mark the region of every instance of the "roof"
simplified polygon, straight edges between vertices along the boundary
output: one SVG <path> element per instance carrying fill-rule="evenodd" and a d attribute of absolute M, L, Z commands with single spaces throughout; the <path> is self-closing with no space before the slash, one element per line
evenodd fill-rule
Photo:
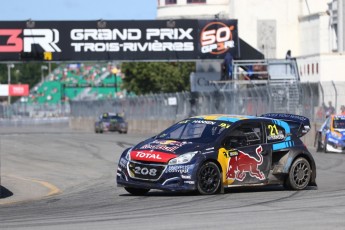
<path fill-rule="evenodd" d="M 191 117 L 197 119 L 214 120 L 220 121 L 235 122 L 241 120 L 250 119 L 259 118 L 255 116 L 242 115 L 238 115 L 224 114 L 211 114 L 207 115 L 203 115 Z"/>
<path fill-rule="evenodd" d="M 339 115 L 341 114 L 337 115 L 331 115 L 336 119 L 345 120 L 345 115 Z"/>

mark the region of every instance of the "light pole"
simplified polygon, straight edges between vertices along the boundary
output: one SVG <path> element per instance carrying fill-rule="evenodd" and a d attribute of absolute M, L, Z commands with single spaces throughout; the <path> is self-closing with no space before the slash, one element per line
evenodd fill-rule
<path fill-rule="evenodd" d="M 48 67 L 44 65 L 42 65 L 41 68 L 41 78 L 42 84 L 44 81 L 44 70 L 48 70 Z"/>
<path fill-rule="evenodd" d="M 14 64 L 12 62 L 11 64 L 7 64 L 8 72 L 8 87 L 10 87 L 11 81 L 11 68 L 14 68 Z M 12 96 L 8 95 L 8 105 L 12 104 L 11 103 L 11 97 Z"/>

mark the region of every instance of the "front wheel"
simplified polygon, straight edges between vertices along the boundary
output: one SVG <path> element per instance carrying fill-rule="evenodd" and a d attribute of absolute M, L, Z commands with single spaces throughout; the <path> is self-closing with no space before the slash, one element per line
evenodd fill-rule
<path fill-rule="evenodd" d="M 328 150 L 328 146 L 327 148 L 328 143 L 327 138 L 324 143 L 324 153 L 328 153 L 329 151 Z"/>
<path fill-rule="evenodd" d="M 287 179 L 286 177 L 285 186 L 287 189 L 300 190 L 306 188 L 309 183 L 311 176 L 312 171 L 309 163 L 305 158 L 301 157 L 294 161 L 291 167 Z"/>
<path fill-rule="evenodd" d="M 215 163 L 211 162 L 207 162 L 201 166 L 198 172 L 197 179 L 197 189 L 200 194 L 205 195 L 211 195 L 220 192 L 221 184 L 221 174 L 219 168 Z"/>
<path fill-rule="evenodd" d="M 321 134 L 318 134 L 316 140 L 316 151 L 318 152 L 322 152 L 322 147 L 321 138 Z"/>
<path fill-rule="evenodd" d="M 141 196 L 144 195 L 149 192 L 150 189 L 145 189 L 135 188 L 125 187 L 125 190 L 129 193 L 133 195 Z"/>

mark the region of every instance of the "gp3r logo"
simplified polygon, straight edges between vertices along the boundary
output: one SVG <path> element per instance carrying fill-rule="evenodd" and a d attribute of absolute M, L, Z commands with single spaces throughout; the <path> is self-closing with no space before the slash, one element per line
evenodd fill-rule
<path fill-rule="evenodd" d="M 56 45 L 59 41 L 59 31 L 56 29 L 0 29 L 0 37 L 7 37 L 7 41 L 5 38 L 5 44 L 0 44 L 0 52 L 32 52 L 32 45 L 39 45 L 46 52 L 61 52 L 61 49 Z M 1 38 L 0 41 L 4 41 Z"/>
<path fill-rule="evenodd" d="M 202 29 L 200 37 L 201 41 L 201 52 L 204 53 L 209 53 L 217 55 L 220 54 L 225 53 L 229 48 L 233 48 L 235 47 L 235 43 L 234 43 L 232 31 L 236 28 L 235 27 L 234 25 L 229 26 L 221 22 L 212 22 L 208 24 Z"/>

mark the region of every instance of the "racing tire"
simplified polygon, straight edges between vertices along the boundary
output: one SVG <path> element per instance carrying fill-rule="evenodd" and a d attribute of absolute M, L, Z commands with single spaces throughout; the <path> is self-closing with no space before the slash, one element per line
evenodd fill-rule
<path fill-rule="evenodd" d="M 197 191 L 202 195 L 212 195 L 220 192 L 221 188 L 221 173 L 219 167 L 213 162 L 207 162 L 202 165 L 198 171 L 197 176 Z"/>
<path fill-rule="evenodd" d="M 324 153 L 329 153 L 328 149 L 327 148 L 328 142 L 326 139 L 323 147 L 325 147 L 323 149 Z"/>
<path fill-rule="evenodd" d="M 301 157 L 296 159 L 293 163 L 290 168 L 289 173 L 285 181 L 284 187 L 287 189 L 298 190 L 302 190 L 307 187 L 310 181 L 311 176 L 312 172 L 311 167 L 309 163 L 304 157 Z"/>
<path fill-rule="evenodd" d="M 323 148 L 322 150 L 322 146 L 320 138 L 321 138 L 320 134 L 318 134 L 318 136 L 316 140 L 316 152 L 322 152 Z"/>
<path fill-rule="evenodd" d="M 129 193 L 133 195 L 140 196 L 147 194 L 150 190 L 151 189 L 148 189 L 134 188 L 128 187 L 123 188 Z"/>

